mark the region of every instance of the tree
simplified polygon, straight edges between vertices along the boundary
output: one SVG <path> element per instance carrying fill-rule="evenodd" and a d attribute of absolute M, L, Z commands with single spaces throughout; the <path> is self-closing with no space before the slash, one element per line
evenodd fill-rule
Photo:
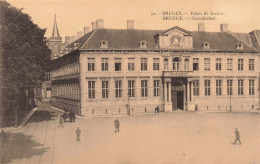
<path fill-rule="evenodd" d="M 22 9 L 18 9 L 12 6 L 5 1 L 0 1 L 0 24 L 2 44 L 0 47 L 2 49 L 1 54 L 2 61 L 1 70 L 1 82 L 4 87 L 2 86 L 3 95 L 1 96 L 2 102 L 4 97 L 6 101 L 15 99 L 16 101 L 23 100 L 22 93 L 24 89 L 20 89 L 25 87 L 29 88 L 36 85 L 39 81 L 43 80 L 45 73 L 49 69 L 51 52 L 48 48 L 46 44 L 46 39 L 44 36 L 46 29 L 40 29 L 37 25 L 33 23 L 30 16 L 22 12 Z"/>

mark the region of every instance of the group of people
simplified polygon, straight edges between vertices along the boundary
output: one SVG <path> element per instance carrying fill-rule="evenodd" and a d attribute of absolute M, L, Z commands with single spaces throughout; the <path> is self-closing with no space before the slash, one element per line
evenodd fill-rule
<path fill-rule="evenodd" d="M 66 118 L 69 118 L 71 123 L 74 122 L 75 122 L 76 116 L 74 111 L 70 111 L 68 115 L 67 114 L 68 110 L 69 111 L 67 107 L 68 106 L 64 106 L 63 111 L 64 109 L 64 113 L 61 115 L 60 116 L 59 123 L 58 127 L 64 127 L 63 123 L 65 122 Z"/>

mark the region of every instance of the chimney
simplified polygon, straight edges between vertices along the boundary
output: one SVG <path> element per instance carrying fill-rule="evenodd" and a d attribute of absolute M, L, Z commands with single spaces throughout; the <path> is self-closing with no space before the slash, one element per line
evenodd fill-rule
<path fill-rule="evenodd" d="M 81 38 L 83 36 L 83 32 L 82 31 L 78 31 L 77 34 L 77 39 Z"/>
<path fill-rule="evenodd" d="M 96 22 L 94 22 L 96 21 L 92 22 L 92 31 L 96 29 Z"/>
<path fill-rule="evenodd" d="M 205 27 L 204 23 L 200 22 L 202 23 L 198 23 L 198 31 L 201 32 L 205 32 Z"/>
<path fill-rule="evenodd" d="M 97 19 L 96 22 L 96 29 L 103 29 L 104 27 L 104 20 L 102 19 Z"/>
<path fill-rule="evenodd" d="M 228 24 L 221 24 L 220 27 L 220 31 L 223 32 L 228 32 Z"/>
<path fill-rule="evenodd" d="M 134 29 L 134 20 L 127 20 L 127 29 Z"/>
<path fill-rule="evenodd" d="M 90 32 L 90 30 L 89 26 L 85 26 L 84 29 L 84 35 Z"/>

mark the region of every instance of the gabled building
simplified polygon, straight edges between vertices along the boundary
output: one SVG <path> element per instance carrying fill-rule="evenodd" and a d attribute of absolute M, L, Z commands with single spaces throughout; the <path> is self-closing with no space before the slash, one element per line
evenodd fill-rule
<path fill-rule="evenodd" d="M 255 110 L 258 106 L 259 102 L 259 91 L 258 87 L 259 79 L 259 50 L 256 46 L 255 40 L 252 33 L 233 33 L 228 30 L 228 24 L 222 24 L 220 32 L 206 32 L 203 23 L 199 24 L 198 31 L 190 31 L 181 27 L 175 26 L 166 30 L 138 30 L 134 29 L 134 21 L 128 21 L 128 29 L 104 29 L 104 22 L 99 20 L 94 30 L 86 34 L 82 37 L 66 47 L 68 54 L 56 60 L 55 61 L 55 69 L 51 72 L 52 94 L 52 105 L 61 109 L 65 105 L 79 114 L 86 116 L 143 113 L 154 112 L 155 107 L 159 106 L 162 111 L 169 112 L 177 110 L 190 111 L 212 110 L 225 111 Z"/>

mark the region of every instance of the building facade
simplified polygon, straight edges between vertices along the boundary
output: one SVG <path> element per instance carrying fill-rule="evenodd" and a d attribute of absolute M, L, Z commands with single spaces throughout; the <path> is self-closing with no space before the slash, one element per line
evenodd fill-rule
<path fill-rule="evenodd" d="M 177 110 L 190 111 L 213 110 L 226 111 L 257 110 L 259 102 L 259 49 L 254 45 L 260 45 L 252 38 L 251 33 L 235 33 L 229 32 L 227 24 L 221 24 L 221 32 L 206 32 L 203 23 L 200 23 L 197 31 L 192 32 L 177 26 L 164 30 L 135 30 L 132 20 L 128 22 L 127 29 L 105 29 L 103 22 L 99 20 L 95 29 L 69 45 L 65 48 L 70 52 L 55 61 L 55 69 L 51 72 L 52 80 L 52 102 L 53 106 L 61 108 L 65 105 L 79 114 L 85 116 L 144 113 L 153 112 L 156 106 L 165 112 L 169 112 Z M 259 36 L 254 35 L 258 40 Z"/>

